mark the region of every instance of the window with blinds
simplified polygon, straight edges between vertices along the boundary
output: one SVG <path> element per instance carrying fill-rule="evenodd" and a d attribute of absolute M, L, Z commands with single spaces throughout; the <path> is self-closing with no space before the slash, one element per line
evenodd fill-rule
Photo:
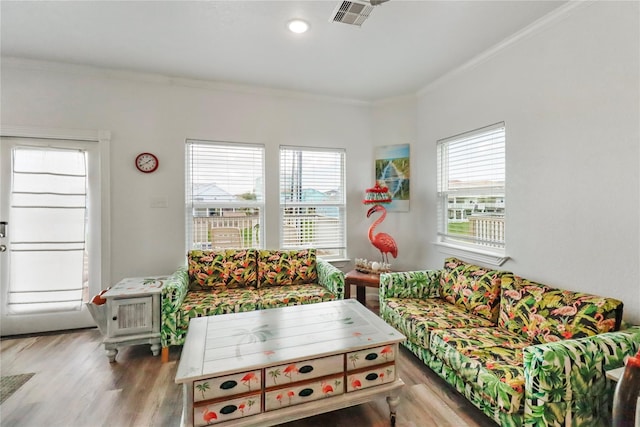
<path fill-rule="evenodd" d="M 505 241 L 505 126 L 503 122 L 441 140 L 437 144 L 437 163 L 438 233 L 440 242 L 468 245 L 472 247 L 499 251 L 504 249 Z"/>
<path fill-rule="evenodd" d="M 316 248 L 319 256 L 328 259 L 340 259 L 346 257 L 346 239 L 345 235 L 346 213 L 345 190 L 345 151 L 341 149 L 330 149 L 280 146 L 280 215 L 281 219 L 280 242 L 282 248 L 296 249 L 301 248 Z"/>
<path fill-rule="evenodd" d="M 260 248 L 263 241 L 261 226 L 264 214 L 264 146 L 252 144 L 193 140 L 186 140 L 186 187 L 185 192 L 186 204 L 186 250 L 198 249 L 241 248 Z"/>

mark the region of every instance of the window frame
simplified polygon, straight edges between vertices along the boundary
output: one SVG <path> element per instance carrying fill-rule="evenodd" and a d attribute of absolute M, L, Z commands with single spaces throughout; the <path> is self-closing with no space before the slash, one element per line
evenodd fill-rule
<path fill-rule="evenodd" d="M 279 166 L 278 170 L 279 178 L 278 188 L 279 236 L 279 246 L 284 249 L 291 249 L 316 248 L 319 256 L 331 261 L 346 260 L 347 248 L 346 223 L 347 219 L 346 196 L 346 149 L 330 147 L 315 147 L 280 145 L 279 150 Z M 288 152 L 323 153 L 334 153 L 338 155 L 341 163 L 336 169 L 340 177 L 334 177 L 340 181 L 336 200 L 312 201 L 300 201 L 286 200 L 284 191 L 286 178 L 283 169 L 283 156 Z M 287 219 L 286 210 L 299 208 L 306 209 L 337 209 L 338 224 L 336 228 L 338 236 L 336 245 L 318 245 L 316 241 L 306 246 L 303 242 L 293 245 L 288 242 L 288 238 L 285 234 L 285 223 Z M 335 251 L 336 253 L 331 255 L 323 253 L 323 251 Z M 301 169 L 305 169 L 303 164 Z"/>
<path fill-rule="evenodd" d="M 436 185 L 437 213 L 437 239 L 435 243 L 441 251 L 448 254 L 467 258 L 476 261 L 500 266 L 510 258 L 506 254 L 506 225 L 507 214 L 506 205 L 506 127 L 504 122 L 499 122 L 494 124 L 442 139 L 437 141 L 436 155 L 437 179 Z M 492 153 L 504 153 L 497 173 L 503 177 L 501 186 L 489 176 L 496 171 L 489 168 L 482 168 L 487 174 L 481 178 L 491 184 L 483 185 L 459 185 L 453 189 L 451 185 L 448 157 L 450 153 L 449 149 L 453 146 L 488 136 L 497 131 L 502 133 L 497 135 L 502 147 L 492 148 Z M 501 237 L 497 240 L 493 239 L 485 240 L 481 237 L 463 235 L 449 232 L 450 228 L 449 215 L 451 208 L 450 203 L 451 197 L 457 197 L 467 201 L 484 197 L 492 197 L 495 211 L 501 213 L 492 215 L 498 221 L 491 221 L 491 215 L 485 219 L 494 228 L 490 235 Z M 484 153 L 482 156 L 470 157 L 471 161 L 477 165 L 485 160 Z M 464 212 L 460 219 L 464 220 L 466 216 Z M 475 206 L 470 216 L 474 216 Z"/>
<path fill-rule="evenodd" d="M 232 224 L 238 224 L 244 222 L 241 218 L 227 217 L 223 215 L 216 215 L 212 213 L 227 211 L 231 212 L 240 209 L 254 209 L 258 211 L 257 218 L 257 224 L 251 227 L 258 229 L 252 230 L 251 244 L 242 247 L 262 249 L 264 245 L 265 204 L 265 172 L 266 150 L 264 144 L 196 139 L 186 139 L 185 144 L 185 247 L 187 251 L 194 249 L 206 250 L 212 249 L 211 238 L 207 236 L 207 242 L 200 241 L 200 246 L 196 244 L 194 235 L 195 223 L 194 218 L 218 218 L 221 227 L 226 227 Z M 194 187 L 192 166 L 194 161 L 193 149 L 195 145 L 222 147 L 227 147 L 231 150 L 236 146 L 238 150 L 257 149 L 261 156 L 258 174 L 255 170 L 252 175 L 259 175 L 259 188 L 255 188 L 256 200 L 230 200 L 198 201 L 194 199 L 193 192 Z M 205 215 L 196 215 L 196 210 L 205 210 Z M 245 162 L 237 166 L 246 166 Z"/>

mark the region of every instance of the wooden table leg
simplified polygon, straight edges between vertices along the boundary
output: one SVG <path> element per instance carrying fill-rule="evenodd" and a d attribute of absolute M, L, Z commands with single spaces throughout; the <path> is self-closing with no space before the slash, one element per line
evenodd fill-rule
<path fill-rule="evenodd" d="M 357 295 L 357 299 L 361 304 L 366 306 L 366 288 L 367 287 L 363 286 L 356 285 Z"/>

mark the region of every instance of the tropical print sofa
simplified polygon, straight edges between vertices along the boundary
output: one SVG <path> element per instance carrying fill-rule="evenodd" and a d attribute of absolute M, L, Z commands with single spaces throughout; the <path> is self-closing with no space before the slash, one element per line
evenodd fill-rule
<path fill-rule="evenodd" d="M 227 249 L 215 251 L 192 250 L 187 255 L 187 265 L 178 269 L 166 282 L 162 290 L 161 327 L 162 360 L 168 360 L 168 346 L 184 344 L 190 320 L 196 317 L 251 311 L 285 306 L 323 302 L 344 298 L 344 274 L 328 262 L 316 256 L 316 249 L 292 250 Z"/>
<path fill-rule="evenodd" d="M 640 347 L 640 326 L 620 330 L 623 304 L 619 300 L 557 289 L 516 276 L 511 273 L 469 264 L 455 258 L 448 258 L 442 270 L 382 274 L 380 282 L 380 316 L 408 338 L 403 344 L 433 370 L 497 423 L 503 426 L 609 426 L 614 384 L 606 378 L 604 371 L 622 366 L 625 356 L 635 354 Z"/>

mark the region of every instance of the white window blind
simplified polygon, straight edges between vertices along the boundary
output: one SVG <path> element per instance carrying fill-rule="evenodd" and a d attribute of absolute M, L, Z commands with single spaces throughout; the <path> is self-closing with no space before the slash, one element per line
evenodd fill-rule
<path fill-rule="evenodd" d="M 438 226 L 438 231 L 441 242 L 467 245 L 478 248 L 503 250 L 505 243 L 505 126 L 502 122 L 496 124 L 438 141 L 437 151 Z"/>
<path fill-rule="evenodd" d="M 280 243 L 282 248 L 316 248 L 318 255 L 328 259 L 338 259 L 346 257 L 345 219 L 346 215 L 345 198 L 345 151 L 341 149 L 330 149 L 280 146 L 280 210 L 281 220 Z"/>
<path fill-rule="evenodd" d="M 263 240 L 261 236 L 264 211 L 264 147 L 260 145 L 239 143 L 186 140 L 186 187 L 185 191 L 186 205 L 186 249 L 237 248 L 259 248 Z"/>
<path fill-rule="evenodd" d="M 10 274 L 8 300 L 9 312 L 13 314 L 36 313 L 59 311 L 80 310 L 87 283 L 86 257 L 87 217 L 87 168 L 86 153 L 80 150 L 50 148 L 21 147 L 13 149 L 13 167 L 10 210 L 12 220 Z"/>

